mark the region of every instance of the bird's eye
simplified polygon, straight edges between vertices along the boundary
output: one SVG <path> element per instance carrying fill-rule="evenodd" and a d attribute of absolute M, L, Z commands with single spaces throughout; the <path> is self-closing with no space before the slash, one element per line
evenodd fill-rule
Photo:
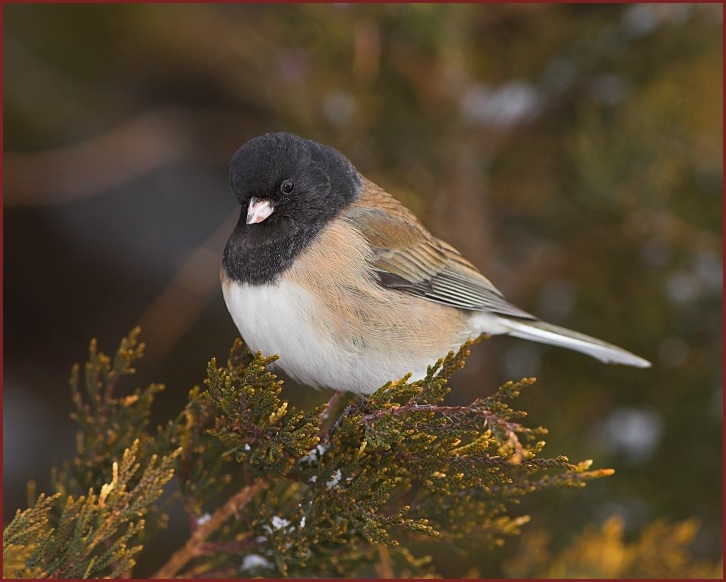
<path fill-rule="evenodd" d="M 288 194 L 292 192 L 295 186 L 295 185 L 292 179 L 287 179 L 282 182 L 280 188 L 281 190 L 284 194 Z"/>

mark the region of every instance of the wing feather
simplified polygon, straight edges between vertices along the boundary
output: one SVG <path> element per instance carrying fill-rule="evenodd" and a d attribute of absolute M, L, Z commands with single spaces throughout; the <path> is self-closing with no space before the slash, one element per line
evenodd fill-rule
<path fill-rule="evenodd" d="M 366 180 L 365 194 L 359 200 L 344 211 L 343 217 L 359 230 L 369 243 L 372 251 L 372 267 L 381 286 L 419 296 L 430 301 L 468 310 L 487 311 L 521 319 L 532 320 L 538 319 L 507 302 L 499 290 L 453 247 L 430 234 L 411 212 L 373 183 Z"/>

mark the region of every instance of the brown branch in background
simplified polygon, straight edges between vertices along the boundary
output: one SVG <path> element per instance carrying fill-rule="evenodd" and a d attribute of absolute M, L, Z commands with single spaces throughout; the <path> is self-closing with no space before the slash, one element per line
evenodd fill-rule
<path fill-rule="evenodd" d="M 221 224 L 204 243 L 191 254 L 162 291 L 140 316 L 138 323 L 143 330 L 148 348 L 148 355 L 155 358 L 162 358 L 171 351 L 179 339 L 198 319 L 214 294 L 220 292 L 219 272 L 222 250 L 237 220 L 236 213 Z"/>
<path fill-rule="evenodd" d="M 108 191 L 149 173 L 154 170 L 179 160 L 190 150 L 191 142 L 183 129 L 186 117 L 180 110 L 161 108 L 144 113 L 132 120 L 84 142 L 55 150 L 37 153 L 7 152 L 4 157 L 4 201 L 6 206 L 15 207 L 60 204 L 88 198 Z"/>
<path fill-rule="evenodd" d="M 231 498 L 221 507 L 217 509 L 208 521 L 201 525 L 194 531 L 184 547 L 174 553 L 170 559 L 153 575 L 151 579 L 169 579 L 175 576 L 193 559 L 203 554 L 204 545 L 207 539 L 224 524 L 226 520 L 236 514 L 260 491 L 266 487 L 267 483 L 261 480 L 257 480 L 250 485 L 245 487 Z"/>
<path fill-rule="evenodd" d="M 384 579 L 395 579 L 395 573 L 391 561 L 390 553 L 387 546 L 380 544 L 377 546 L 380 560 L 376 568 L 379 578 Z"/>

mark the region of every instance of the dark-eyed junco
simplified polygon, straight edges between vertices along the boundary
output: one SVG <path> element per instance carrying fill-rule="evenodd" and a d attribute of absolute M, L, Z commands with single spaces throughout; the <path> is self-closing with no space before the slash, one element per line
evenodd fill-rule
<path fill-rule="evenodd" d="M 381 188 L 358 173 L 349 160 L 333 148 L 286 133 L 270 133 L 250 140 L 233 155 L 230 166 L 231 186 L 243 209 L 224 251 L 221 274 L 224 297 L 233 320 L 250 349 L 280 356 L 277 364 L 292 377 L 306 385 L 370 394 L 388 381 L 412 372 L 414 379 L 425 376 L 428 366 L 469 338 L 485 334 L 505 334 L 580 351 L 602 361 L 646 368 L 651 363 L 612 344 L 544 322 L 507 302 L 493 284 L 453 247 L 433 236 L 410 211 Z"/>

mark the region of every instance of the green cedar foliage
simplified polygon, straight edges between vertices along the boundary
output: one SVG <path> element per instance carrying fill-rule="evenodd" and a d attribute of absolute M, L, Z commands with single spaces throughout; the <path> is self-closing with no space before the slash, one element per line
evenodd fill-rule
<path fill-rule="evenodd" d="M 544 428 L 529 428 L 521 423 L 525 413 L 513 410 L 508 403 L 535 380 L 504 384 L 495 394 L 463 406 L 444 406 L 449 378 L 464 365 L 472 341 L 430 367 L 425 378 L 412 383 L 408 377 L 389 383 L 367 398 L 349 398 L 349 405 L 336 414 L 322 406 L 308 412 L 297 410 L 281 398 L 282 382 L 267 368 L 276 358 L 250 354 L 241 341 L 236 342 L 225 365 L 210 361 L 204 389 L 192 388 L 187 405 L 175 419 L 155 432 L 148 427 L 152 401 L 162 387 L 155 384 L 126 396 L 117 395 L 119 379 L 133 373 L 133 363 L 144 354 L 136 330 L 123 340 L 113 360 L 98 351 L 93 341 L 83 375 L 76 365 L 70 379 L 76 419 L 79 423 L 76 457 L 54 476 L 54 496 L 40 496 L 31 509 L 18 513 L 5 530 L 5 574 L 9 577 L 114 577 L 133 575 L 134 557 L 165 522 L 165 508 L 156 505 L 173 473 L 178 491 L 166 503 L 180 502 L 192 525 L 186 542 L 165 561 L 154 577 L 247 577 L 436 576 L 428 555 L 414 555 L 408 547 L 426 548 L 425 539 L 438 548 L 492 547 L 518 532 L 529 517 L 509 515 L 512 507 L 524 496 L 547 487 L 582 487 L 587 480 L 611 474 L 612 470 L 589 470 L 590 462 L 571 464 L 566 457 L 542 458 Z"/>
<path fill-rule="evenodd" d="M 90 343 L 89 358 L 82 372 L 77 364 L 72 370 L 70 384 L 75 411 L 71 415 L 80 425 L 76 440 L 77 455 L 59 471 L 52 471 L 53 496 L 40 495 L 32 508 L 17 513 L 4 532 L 4 577 L 47 578 L 75 578 L 120 577 L 130 572 L 145 540 L 165 522 L 164 512 L 154 505 L 174 473 L 174 460 L 180 451 L 169 450 L 157 455 L 155 441 L 146 431 L 154 395 L 163 388 L 156 384 L 122 397 L 115 394 L 119 378 L 134 373 L 133 362 L 143 355 L 144 346 L 138 342 L 139 329 L 123 339 L 113 359 L 98 351 L 95 340 Z"/>
<path fill-rule="evenodd" d="M 33 507 L 17 514 L 4 531 L 4 578 L 78 578 L 119 577 L 130 572 L 135 563 L 134 556 L 143 548 L 138 542 L 146 524 L 143 517 L 149 510 L 149 506 L 161 495 L 163 487 L 173 476 L 172 464 L 175 454 L 168 455 L 159 461 L 153 455 L 141 473 L 137 455 L 140 441 L 134 441 L 129 449 L 125 450 L 120 461 L 112 464 L 111 479 L 96 492 L 91 488 L 87 495 L 78 497 L 57 493 L 50 497 L 40 496 Z"/>

